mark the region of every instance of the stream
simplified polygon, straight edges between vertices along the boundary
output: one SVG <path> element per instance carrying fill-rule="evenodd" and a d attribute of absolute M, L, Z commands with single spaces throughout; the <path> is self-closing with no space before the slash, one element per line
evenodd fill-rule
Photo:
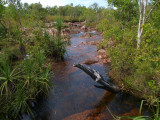
<path fill-rule="evenodd" d="M 97 58 L 97 49 L 96 45 L 86 44 L 82 44 L 91 41 L 97 41 L 103 39 L 103 37 L 96 34 L 93 30 L 93 37 L 87 38 L 79 37 L 84 33 L 82 32 L 75 34 L 71 34 L 70 45 L 67 46 L 67 51 L 63 61 L 57 63 L 53 66 L 54 70 L 54 76 L 52 77 L 52 81 L 54 84 L 54 90 L 51 90 L 46 98 L 41 99 L 36 108 L 36 120 L 113 120 L 112 114 L 122 116 L 130 115 L 131 116 L 138 115 L 140 104 L 140 100 L 137 99 L 130 95 L 126 94 L 118 93 L 120 94 L 114 94 L 104 90 L 94 87 L 97 83 L 92 80 L 88 75 L 79 69 L 72 66 L 75 63 L 83 63 L 89 59 L 98 59 L 96 63 L 89 65 L 92 68 L 100 72 L 104 76 L 105 80 L 109 80 L 107 73 L 110 69 L 108 64 L 103 63 L 100 59 Z M 146 111 L 144 114 L 148 114 Z"/>

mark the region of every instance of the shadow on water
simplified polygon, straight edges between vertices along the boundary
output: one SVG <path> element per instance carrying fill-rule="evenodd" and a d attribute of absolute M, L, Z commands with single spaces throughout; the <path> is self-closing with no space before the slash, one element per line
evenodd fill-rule
<path fill-rule="evenodd" d="M 134 114 L 138 112 L 140 101 L 134 99 L 129 95 L 125 95 L 129 98 L 124 97 L 124 95 L 120 94 L 113 94 L 107 91 L 95 88 L 94 85 L 98 83 L 96 83 L 87 75 L 79 69 L 73 67 L 73 63 L 82 63 L 89 58 L 93 58 L 97 57 L 97 49 L 95 45 L 83 45 L 80 43 L 84 42 L 101 40 L 103 38 L 97 35 L 93 38 L 81 38 L 82 32 L 71 35 L 71 40 L 70 38 L 71 45 L 67 47 L 67 53 L 64 61 L 57 63 L 53 66 L 54 70 L 54 75 L 52 79 L 55 86 L 54 93 L 52 89 L 49 94 L 46 98 L 40 98 L 37 106 L 35 112 L 36 120 L 104 120 L 112 120 L 112 117 L 107 108 L 109 108 L 113 114 L 119 115 L 123 115 L 126 113 L 132 112 L 134 109 Z M 101 73 L 99 74 L 105 75 L 105 79 L 108 80 L 109 78 L 105 74 L 110 71 L 108 66 L 100 62 L 96 63 L 89 66 Z M 94 33 L 95 35 L 95 30 Z"/>

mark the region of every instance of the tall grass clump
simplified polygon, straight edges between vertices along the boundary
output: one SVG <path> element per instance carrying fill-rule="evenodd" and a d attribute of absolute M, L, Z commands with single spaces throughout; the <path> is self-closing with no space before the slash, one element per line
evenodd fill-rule
<path fill-rule="evenodd" d="M 129 120 L 127 119 L 132 120 L 160 120 L 160 114 L 159 112 L 160 108 L 160 104 L 159 106 L 160 101 L 158 100 L 156 101 L 154 106 L 150 106 L 150 108 L 153 114 L 150 116 L 143 116 L 142 113 L 143 105 L 145 101 L 146 100 L 142 100 L 139 112 L 139 116 L 123 116 L 119 117 L 123 120 L 123 119 L 127 120 L 125 119 Z"/>
<path fill-rule="evenodd" d="M 50 75 L 51 75 L 49 66 L 45 64 L 45 56 L 39 51 L 35 51 L 33 52 L 37 54 L 28 55 L 20 64 L 16 64 L 8 63 L 5 59 L 1 59 L 0 62 L 0 109 L 0 117 L 2 118 L 17 119 L 18 116 L 25 113 L 32 115 L 32 111 L 30 107 L 31 107 L 29 103 L 33 102 L 39 95 L 43 94 L 47 94 L 47 93 L 52 86 L 50 83 Z"/>
<path fill-rule="evenodd" d="M 59 36 L 55 38 L 54 38 L 50 36 L 45 32 L 45 37 L 44 35 L 45 39 L 44 37 L 45 41 L 44 47 L 46 55 L 47 56 L 54 57 L 57 61 L 60 60 L 62 60 L 66 51 L 66 43 L 63 41 L 62 40 L 60 36 Z"/>
<path fill-rule="evenodd" d="M 58 31 L 58 37 L 62 36 L 61 35 L 61 32 L 63 24 L 63 22 L 61 18 L 59 18 L 61 17 L 57 18 L 56 23 L 56 28 Z"/>

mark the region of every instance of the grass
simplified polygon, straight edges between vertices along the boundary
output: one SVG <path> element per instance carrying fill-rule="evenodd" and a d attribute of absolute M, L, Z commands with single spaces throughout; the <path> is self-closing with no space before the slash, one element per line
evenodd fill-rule
<path fill-rule="evenodd" d="M 152 108 L 153 114 L 154 115 L 150 117 L 150 116 L 122 116 L 121 119 L 125 119 L 138 120 L 160 120 L 160 112 L 159 114 L 160 104 L 159 105 L 160 101 L 157 101 L 157 102 L 156 106 L 151 106 Z M 142 100 L 139 113 L 141 115 L 142 113 L 142 111 L 144 100 Z"/>
<path fill-rule="evenodd" d="M 60 37 L 57 38 L 53 40 L 50 40 L 47 45 L 46 52 L 47 56 L 49 56 L 54 57 L 57 61 L 62 60 L 64 55 L 66 51 L 66 43 L 63 41 L 62 41 Z"/>
<path fill-rule="evenodd" d="M 59 35 L 56 37 L 51 36 L 46 32 L 45 31 L 44 38 L 44 42 L 40 44 L 43 44 L 41 45 L 40 45 L 45 52 L 46 56 L 52 57 L 56 59 L 54 60 L 60 61 L 58 60 L 63 60 L 63 57 L 66 51 L 66 44 L 67 46 L 66 42 L 65 42 L 62 40 L 60 35 Z M 59 26 L 58 24 L 57 26 Z"/>
<path fill-rule="evenodd" d="M 9 119 L 15 119 L 21 114 L 25 113 L 30 114 L 32 115 L 32 111 L 30 108 L 29 101 L 35 101 L 39 94 L 47 94 L 49 90 L 52 86 L 50 82 L 50 78 L 51 74 L 50 71 L 50 67 L 47 66 L 49 65 L 45 65 L 46 58 L 45 57 L 41 51 L 35 51 L 35 53 L 30 56 L 25 58 L 25 60 L 24 60 L 17 64 L 17 63 L 12 64 L 11 61 L 9 64 L 5 59 L 1 59 L 0 64 L 0 93 L 1 91 L 0 98 L 0 117 L 2 118 L 8 115 Z"/>
<path fill-rule="evenodd" d="M 157 101 L 157 105 L 153 107 L 152 105 L 151 107 L 153 112 L 153 116 L 143 116 L 142 113 L 143 105 L 145 101 L 143 100 L 142 99 L 139 111 L 139 116 L 117 116 L 115 115 L 107 108 L 109 112 L 113 118 L 115 120 L 160 120 L 160 112 L 159 114 L 160 104 L 159 105 L 160 101 Z"/>

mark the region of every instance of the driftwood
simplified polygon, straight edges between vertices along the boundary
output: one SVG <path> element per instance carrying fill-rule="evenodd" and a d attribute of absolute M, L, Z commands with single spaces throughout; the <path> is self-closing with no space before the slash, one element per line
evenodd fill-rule
<path fill-rule="evenodd" d="M 90 76 L 93 80 L 102 85 L 102 86 L 95 85 L 95 87 L 100 88 L 106 90 L 110 91 L 108 92 L 116 93 L 120 92 L 120 89 L 116 86 L 104 80 L 103 76 L 99 74 L 99 72 L 83 64 L 74 64 L 73 66 L 78 68 L 82 70 Z"/>

